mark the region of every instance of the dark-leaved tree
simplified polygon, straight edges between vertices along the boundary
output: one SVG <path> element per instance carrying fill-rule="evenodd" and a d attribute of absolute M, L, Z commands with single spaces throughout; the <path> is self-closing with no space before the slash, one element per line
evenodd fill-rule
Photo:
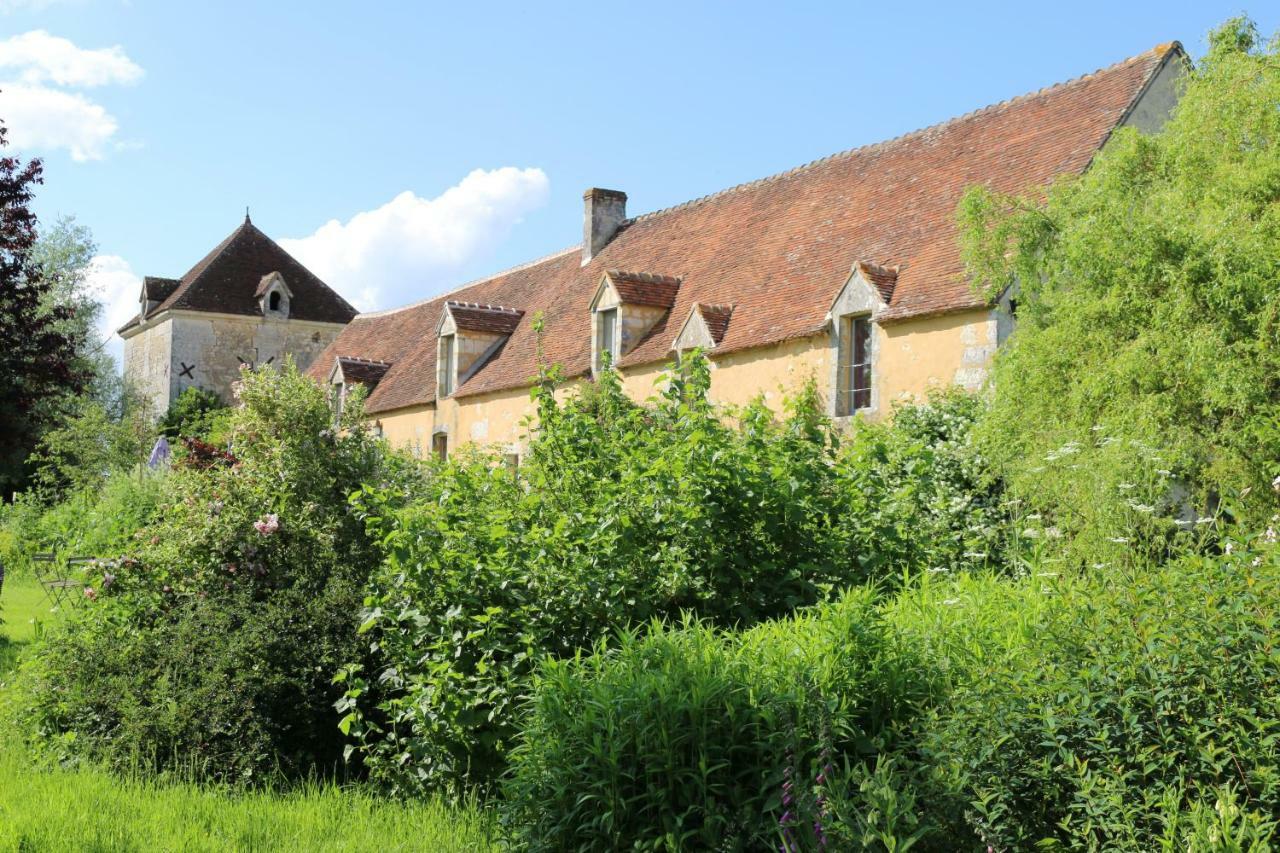
<path fill-rule="evenodd" d="M 7 499 L 25 484 L 30 474 L 27 459 L 42 432 L 54 422 L 65 401 L 82 390 L 88 378 L 77 358 L 76 342 L 58 326 L 68 318 L 71 307 L 49 307 L 44 297 L 51 284 L 42 276 L 31 252 L 37 236 L 37 218 L 31 207 L 35 186 L 42 183 L 42 163 L 36 158 L 23 163 L 18 157 L 0 155 L 0 496 Z M 7 129 L 0 122 L 0 147 L 7 145 Z"/>

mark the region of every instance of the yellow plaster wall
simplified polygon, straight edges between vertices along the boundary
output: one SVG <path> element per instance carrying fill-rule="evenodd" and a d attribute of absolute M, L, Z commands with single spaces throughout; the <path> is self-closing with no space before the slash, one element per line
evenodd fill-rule
<path fill-rule="evenodd" d="M 879 326 L 875 381 L 880 383 L 878 416 L 888 415 L 894 401 L 910 398 L 920 399 L 932 388 L 958 384 L 970 390 L 979 390 L 985 382 L 989 365 L 997 344 L 997 324 L 992 310 L 977 310 Z"/>
<path fill-rule="evenodd" d="M 372 415 L 367 418 L 381 426 L 383 435 L 393 448 L 406 450 L 416 455 L 423 456 L 430 452 L 434 406 L 426 405 L 401 409 L 394 412 Z"/>
<path fill-rule="evenodd" d="M 997 339 L 996 322 L 992 311 L 980 310 L 877 327 L 875 373 L 878 407 L 872 417 L 887 415 L 896 400 L 921 397 L 931 388 L 958 383 L 973 390 L 982 386 Z M 449 434 L 450 452 L 469 442 L 506 448 L 519 447 L 526 429 L 521 423 L 536 411 L 527 389 L 514 389 L 480 396 L 440 400 L 436 406 L 421 406 L 375 416 L 392 446 L 430 453 L 432 435 L 441 428 Z M 762 394 L 768 407 L 781 412 L 783 400 L 812 377 L 826 400 L 834 377 L 834 352 L 827 332 L 775 345 L 725 354 L 712 360 L 710 398 L 716 404 L 742 406 Z M 623 370 L 623 387 L 634 400 L 643 401 L 662 392 L 657 382 L 667 365 L 658 363 Z M 574 392 L 576 382 L 559 389 L 559 398 Z"/>

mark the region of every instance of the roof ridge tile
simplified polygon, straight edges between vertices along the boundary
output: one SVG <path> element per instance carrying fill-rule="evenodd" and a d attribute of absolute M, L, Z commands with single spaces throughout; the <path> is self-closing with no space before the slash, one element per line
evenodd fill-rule
<path fill-rule="evenodd" d="M 688 208 L 704 202 L 799 174 L 835 160 L 869 153 L 917 137 L 940 131 L 954 125 L 1090 80 L 1100 74 L 1118 69 L 1147 58 L 1153 54 L 1162 55 L 1176 49 L 1183 49 L 1179 41 L 1163 42 L 1151 49 L 1112 64 L 1061 82 L 1042 87 L 1035 91 L 1014 96 L 970 111 L 937 123 L 903 133 L 891 138 L 839 151 L 775 174 L 751 180 L 670 206 L 641 214 L 623 221 L 622 227 Z"/>

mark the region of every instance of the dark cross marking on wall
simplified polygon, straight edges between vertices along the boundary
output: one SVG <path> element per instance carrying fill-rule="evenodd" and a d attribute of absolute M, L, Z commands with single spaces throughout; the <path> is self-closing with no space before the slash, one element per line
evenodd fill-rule
<path fill-rule="evenodd" d="M 195 366 L 194 364 L 189 366 L 184 362 L 180 362 L 180 377 L 194 378 L 192 372 Z"/>
<path fill-rule="evenodd" d="M 257 365 L 255 361 L 251 359 L 247 359 L 237 355 L 236 358 L 240 364 L 246 366 L 251 370 L 255 369 Z M 263 364 L 264 366 L 271 365 L 274 360 L 275 356 L 270 356 Z"/>

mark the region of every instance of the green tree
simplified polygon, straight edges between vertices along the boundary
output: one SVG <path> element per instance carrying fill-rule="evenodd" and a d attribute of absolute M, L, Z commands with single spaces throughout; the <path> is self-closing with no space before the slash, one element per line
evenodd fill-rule
<path fill-rule="evenodd" d="M 1254 24 L 1241 17 L 1213 32 L 1209 54 L 1185 76 L 1182 98 L 1165 130 L 1152 136 L 1119 129 L 1085 174 L 1021 196 L 1002 196 L 979 187 L 968 192 L 958 211 L 969 272 L 993 295 L 1016 283 L 1019 327 L 995 363 L 993 411 L 980 432 L 980 444 L 1006 478 L 1012 492 L 1063 532 L 1078 562 L 1121 559 L 1139 539 L 1154 548 L 1194 523 L 1224 493 L 1245 491 L 1244 514 L 1267 517 L 1276 510 L 1271 482 L 1280 469 L 1280 222 L 1280 44 L 1261 45 Z"/>
<path fill-rule="evenodd" d="M 42 232 L 32 248 L 31 257 L 47 286 L 43 301 L 44 311 L 58 314 L 57 328 L 74 343 L 79 370 L 90 377 L 85 394 L 116 416 L 123 414 L 129 404 L 117 366 L 106 350 L 106 338 L 98 328 L 104 314 L 99 295 L 90 290 L 89 278 L 92 262 L 98 248 L 89 229 L 69 216 L 63 216 Z"/>
<path fill-rule="evenodd" d="M 62 326 L 73 320 L 74 310 L 64 305 L 49 306 L 50 282 L 42 273 L 32 250 L 37 238 L 37 219 L 31 208 L 36 186 L 42 183 L 42 165 L 38 159 L 24 163 L 14 156 L 0 156 L 0 341 L 4 341 L 0 351 L 0 497 L 6 498 L 25 484 L 31 472 L 26 460 L 42 433 L 59 420 L 61 402 L 82 392 L 89 378 L 77 356 L 77 343 Z M 0 147 L 4 147 L 7 130 L 0 124 Z"/>

